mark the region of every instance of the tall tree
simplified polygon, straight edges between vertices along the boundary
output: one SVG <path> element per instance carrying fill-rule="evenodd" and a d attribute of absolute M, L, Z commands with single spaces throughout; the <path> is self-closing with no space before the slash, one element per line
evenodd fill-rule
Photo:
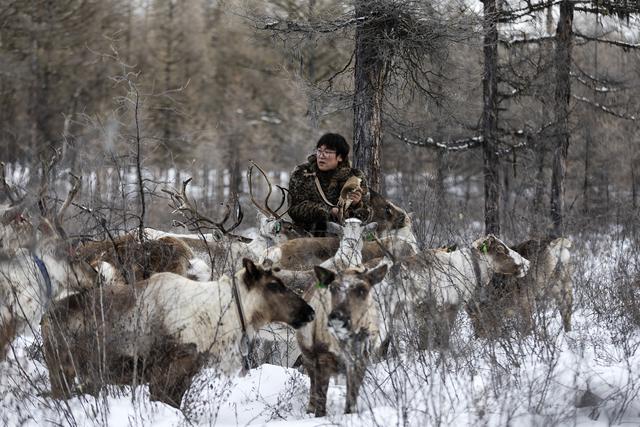
<path fill-rule="evenodd" d="M 483 91 L 482 135 L 483 143 L 485 211 L 485 227 L 486 233 L 500 234 L 500 172 L 497 141 L 498 113 L 498 30 L 497 26 L 498 12 L 496 0 L 483 0 L 483 6 L 484 16 L 483 21 L 484 39 L 483 50 L 484 54 Z"/>

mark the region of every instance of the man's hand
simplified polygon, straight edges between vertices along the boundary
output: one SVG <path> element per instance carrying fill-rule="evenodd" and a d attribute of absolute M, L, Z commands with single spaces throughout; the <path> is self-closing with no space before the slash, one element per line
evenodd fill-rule
<path fill-rule="evenodd" d="M 330 212 L 331 216 L 337 219 L 338 218 L 339 210 L 337 207 L 335 207 L 330 210 Z"/>
<path fill-rule="evenodd" d="M 348 198 L 352 201 L 352 206 L 356 206 L 357 205 L 361 202 L 362 198 L 362 192 L 358 190 L 357 190 L 348 194 Z"/>

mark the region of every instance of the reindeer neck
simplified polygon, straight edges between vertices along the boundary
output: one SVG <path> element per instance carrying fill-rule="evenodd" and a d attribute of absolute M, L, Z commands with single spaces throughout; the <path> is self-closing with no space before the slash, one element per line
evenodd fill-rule
<path fill-rule="evenodd" d="M 339 248 L 335 256 L 336 261 L 342 264 L 342 268 L 353 267 L 358 266 L 362 264 L 362 253 L 363 243 L 362 239 L 357 239 L 349 238 L 347 239 L 343 238 L 340 242 Z"/>
<path fill-rule="evenodd" d="M 493 274 L 490 268 L 487 256 L 473 247 L 468 247 L 461 250 L 464 259 L 470 272 L 472 272 L 475 278 L 477 286 L 484 286 L 488 284 Z M 455 251 L 451 253 L 458 252 Z"/>
<path fill-rule="evenodd" d="M 251 320 L 256 318 L 255 313 L 255 305 L 253 299 L 243 280 L 243 276 L 246 270 L 242 269 L 233 276 L 234 277 L 225 276 L 230 288 L 231 293 L 230 309 L 238 319 L 240 326 L 250 339 L 263 324 L 254 324 L 257 322 L 252 322 Z M 239 298 L 237 300 L 234 291 L 234 284 Z"/>

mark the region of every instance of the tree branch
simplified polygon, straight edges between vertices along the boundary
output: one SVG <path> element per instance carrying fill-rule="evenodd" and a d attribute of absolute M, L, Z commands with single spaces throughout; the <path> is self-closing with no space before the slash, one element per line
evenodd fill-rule
<path fill-rule="evenodd" d="M 621 48 L 625 51 L 640 49 L 640 44 L 636 44 L 628 43 L 616 40 L 611 40 L 597 37 L 593 37 L 578 33 L 574 32 L 575 37 L 584 39 L 584 40 L 607 44 Z"/>
<path fill-rule="evenodd" d="M 588 104 L 606 113 L 619 118 L 627 120 L 635 121 L 639 118 L 636 114 L 630 115 L 625 113 L 621 113 L 587 98 L 574 95 L 571 96 L 578 101 Z"/>

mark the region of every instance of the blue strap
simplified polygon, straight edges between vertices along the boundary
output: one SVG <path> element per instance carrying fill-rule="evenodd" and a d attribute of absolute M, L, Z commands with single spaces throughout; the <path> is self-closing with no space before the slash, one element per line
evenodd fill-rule
<path fill-rule="evenodd" d="M 38 268 L 44 280 L 45 284 L 46 292 L 46 296 L 48 301 L 52 299 L 53 293 L 52 289 L 52 285 L 48 271 L 42 259 L 41 259 L 33 253 L 32 257 L 35 264 Z"/>

